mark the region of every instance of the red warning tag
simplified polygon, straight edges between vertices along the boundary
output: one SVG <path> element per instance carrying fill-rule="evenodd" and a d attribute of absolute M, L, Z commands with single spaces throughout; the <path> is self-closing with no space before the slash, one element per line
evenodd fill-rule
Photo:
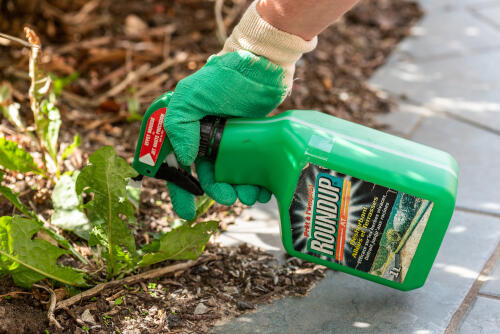
<path fill-rule="evenodd" d="M 139 159 L 139 161 L 143 163 L 151 166 L 155 165 L 164 140 L 166 135 L 163 125 L 165 114 L 167 110 L 166 108 L 162 108 L 155 111 L 150 117 L 148 121 L 141 148 Z"/>

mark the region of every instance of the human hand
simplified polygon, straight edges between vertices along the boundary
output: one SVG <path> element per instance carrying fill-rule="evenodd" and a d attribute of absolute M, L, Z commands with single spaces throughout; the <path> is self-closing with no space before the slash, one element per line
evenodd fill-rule
<path fill-rule="evenodd" d="M 213 163 L 203 158 L 197 158 L 200 138 L 200 120 L 209 115 L 226 118 L 233 117 L 262 117 L 267 115 L 281 103 L 292 88 L 295 63 L 304 52 L 311 51 L 316 45 L 317 39 L 306 41 L 300 37 L 278 30 L 262 19 L 258 13 L 255 1 L 249 8 L 226 42 L 220 54 L 209 57 L 207 64 L 198 71 L 179 82 L 171 98 L 164 97 L 164 105 L 167 109 L 164 123 L 164 127 L 179 163 L 186 169 L 195 161 L 199 181 L 204 191 L 218 202 L 225 205 L 232 205 L 238 197 L 243 204 L 252 205 L 257 201 L 266 202 L 272 197 L 268 190 L 252 185 L 232 185 L 215 181 Z M 195 215 L 194 195 L 175 185 L 168 183 L 169 192 L 175 210 L 181 218 L 192 219 Z"/>
<path fill-rule="evenodd" d="M 226 118 L 233 117 L 264 117 L 277 107 L 286 95 L 286 88 L 283 81 L 284 71 L 282 67 L 271 63 L 265 58 L 256 56 L 248 51 L 239 51 L 211 57 L 205 66 L 195 73 L 179 82 L 173 94 L 165 94 L 159 98 L 167 109 L 164 126 L 178 162 L 186 169 L 194 162 L 201 186 L 208 195 L 221 204 L 232 205 L 238 197 L 243 204 L 252 205 L 257 201 L 266 202 L 272 197 L 268 190 L 254 185 L 232 185 L 215 181 L 213 163 L 203 158 L 197 158 L 200 138 L 200 120 L 209 115 Z M 181 218 L 192 219 L 195 215 L 194 195 L 171 183 L 167 184 L 174 209 Z"/>

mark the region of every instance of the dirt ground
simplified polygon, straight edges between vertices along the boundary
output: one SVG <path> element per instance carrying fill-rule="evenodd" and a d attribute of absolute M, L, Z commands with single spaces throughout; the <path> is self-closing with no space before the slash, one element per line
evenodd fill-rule
<path fill-rule="evenodd" d="M 270 254 L 244 244 L 237 247 L 221 247 L 211 244 L 200 259 L 201 263 L 188 269 L 155 279 L 128 286 L 122 286 L 107 290 L 98 296 L 83 301 L 56 314 L 56 318 L 65 329 L 63 333 L 85 333 L 84 325 L 93 333 L 134 333 L 206 333 L 213 324 L 252 310 L 259 304 L 287 296 L 299 296 L 307 294 L 318 280 L 324 277 L 324 267 L 304 262 L 295 258 L 288 258 L 282 265 Z M 48 299 L 48 295 L 35 289 L 33 293 L 14 296 L 13 291 L 20 291 L 9 279 L 0 281 L 0 296 L 11 293 L 12 297 L 0 303 L 0 333 L 40 333 L 49 328 L 43 302 Z"/>
<path fill-rule="evenodd" d="M 63 91 L 60 103 L 62 120 L 61 143 L 66 146 L 78 132 L 82 138 L 82 144 L 65 166 L 65 170 L 81 169 L 87 162 L 88 155 L 103 145 L 112 145 L 120 155 L 131 162 L 140 125 L 132 116 L 143 113 L 153 99 L 165 91 L 173 90 L 177 81 L 199 69 L 210 55 L 219 51 L 221 46 L 214 17 L 214 1 L 196 0 L 158 1 L 152 0 L 132 0 L 125 3 L 108 0 L 43 1 L 9 0 L 0 3 L 0 31 L 22 38 L 23 24 L 30 24 L 41 38 L 43 50 L 42 68 L 61 76 L 78 72 L 80 77 Z M 123 333 L 159 333 L 163 332 L 204 333 L 216 322 L 250 311 L 258 304 L 288 295 L 302 295 L 308 292 L 323 275 L 323 268 L 291 258 L 282 266 L 267 253 L 245 246 L 227 249 L 212 244 L 203 256 L 216 258 L 183 271 L 151 281 L 113 289 L 64 310 L 56 311 L 56 317 L 68 332 L 114 333 L 117 329 Z M 291 109 L 314 109 L 373 127 L 373 114 L 390 110 L 391 102 L 384 94 L 369 87 L 366 81 L 423 13 L 415 2 L 398 0 L 365 0 L 320 36 L 318 48 L 299 61 L 292 95 L 276 112 Z M 42 290 L 23 291 L 13 285 L 10 279 L 1 279 L 0 284 L 0 301 L 0 333 L 17 333 L 58 332 L 48 324 L 46 313 L 47 294 Z M 165 229 L 175 217 L 163 182 L 147 179 L 144 184 L 136 240 L 146 240 L 150 234 Z M 28 77 L 28 50 L 0 38 L 0 82 L 10 82 L 15 101 L 21 104 L 21 112 L 29 123 Z M 50 194 L 52 186 L 38 176 L 7 173 L 2 183 L 22 194 L 21 199 L 48 220 L 52 212 Z M 230 208 L 216 205 L 208 212 L 206 219 L 220 219 L 222 231 L 240 214 L 243 206 L 238 204 Z M 224 23 L 229 32 L 250 2 L 245 0 L 227 0 L 223 9 Z M 36 157 L 40 156 L 29 137 L 14 130 L 4 118 L 0 120 L 0 134 L 16 141 Z M 0 215 L 11 215 L 16 211 L 6 199 L 0 197 Z M 59 298 L 66 298 L 69 292 L 59 289 Z M 76 236 L 64 234 L 75 243 L 80 244 Z M 130 107 L 130 101 L 138 102 L 138 111 Z"/>

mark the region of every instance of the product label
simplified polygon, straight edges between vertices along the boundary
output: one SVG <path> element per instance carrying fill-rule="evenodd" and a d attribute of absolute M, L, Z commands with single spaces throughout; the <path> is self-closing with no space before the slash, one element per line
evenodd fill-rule
<path fill-rule="evenodd" d="M 147 123 L 146 129 L 143 140 L 139 157 L 139 161 L 148 165 L 153 166 L 155 165 L 161 148 L 166 135 L 166 133 L 163 127 L 164 117 L 165 119 L 166 108 L 161 108 L 152 113 Z"/>
<path fill-rule="evenodd" d="M 302 171 L 290 208 L 290 216 L 294 249 L 301 252 L 397 282 L 403 282 L 416 250 L 433 206 L 432 202 L 401 192 L 312 164 L 308 164 Z"/>

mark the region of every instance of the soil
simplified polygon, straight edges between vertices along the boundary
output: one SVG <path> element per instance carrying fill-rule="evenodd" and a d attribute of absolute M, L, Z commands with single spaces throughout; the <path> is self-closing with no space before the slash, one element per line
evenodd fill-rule
<path fill-rule="evenodd" d="M 131 163 L 140 126 L 139 121 L 129 119 L 137 112 L 142 114 L 154 98 L 166 91 L 173 90 L 179 80 L 199 69 L 210 55 L 218 52 L 221 48 L 213 13 L 214 1 L 194 0 L 159 1 L 153 0 L 130 0 L 125 3 L 108 0 L 43 1 L 29 0 L 7 0 L 0 3 L 0 31 L 24 39 L 22 29 L 25 24 L 32 26 L 41 38 L 43 50 L 41 68 L 62 77 L 79 71 L 79 78 L 63 90 L 59 105 L 63 122 L 59 140 L 63 147 L 69 144 L 77 132 L 82 138 L 82 144 L 65 164 L 63 171 L 82 169 L 89 155 L 103 145 L 112 145 L 120 155 Z M 288 259 L 285 264 L 278 264 L 272 256 L 257 249 L 246 246 L 226 248 L 211 244 L 205 253 L 217 256 L 216 260 L 194 267 L 179 274 L 121 289 L 111 289 L 93 300 L 87 300 L 66 310 L 56 311 L 56 318 L 64 327 L 66 332 L 84 332 L 84 326 L 92 333 L 111 333 L 118 329 L 123 333 L 207 332 L 214 323 L 253 310 L 257 304 L 285 296 L 306 294 L 323 275 L 323 268 L 295 259 Z M 276 112 L 292 109 L 314 109 L 369 126 L 378 127 L 373 120 L 374 114 L 388 111 L 393 103 L 384 94 L 370 87 L 366 81 L 377 67 L 383 64 L 389 54 L 422 14 L 417 2 L 398 0 L 365 0 L 321 35 L 317 49 L 299 60 L 292 94 Z M 0 294 L 9 297 L 0 299 L 0 333 L 21 333 L 58 332 L 48 324 L 46 313 L 47 292 L 35 289 L 27 294 L 14 294 L 22 291 L 7 278 L 0 279 Z M 145 178 L 136 235 L 141 244 L 155 233 L 167 229 L 175 217 L 163 182 Z M 6 81 L 12 85 L 14 101 L 21 104 L 21 114 L 29 126 L 32 121 L 28 97 L 28 50 L 0 38 L 0 83 Z M 53 185 L 38 176 L 6 173 L 2 183 L 21 194 L 21 199 L 48 221 L 52 212 L 50 195 Z M 40 162 L 40 155 L 30 137 L 16 131 L 3 117 L 0 121 L 0 135 L 16 141 Z M 214 205 L 204 218 L 220 220 L 222 230 L 240 214 L 244 206 L 239 203 L 232 207 Z M 226 0 L 222 10 L 228 32 L 234 26 L 250 1 L 246 0 Z M 0 197 L 0 215 L 12 215 L 17 211 L 6 199 Z M 95 321 L 82 324 L 82 313 L 88 310 Z M 60 231 L 74 243 L 84 247 L 78 238 Z M 67 292 L 59 287 L 57 291 L 60 299 L 67 297 Z M 137 111 L 129 107 L 131 101 L 140 103 Z M 116 298 L 122 298 L 122 305 L 113 305 Z"/>
<path fill-rule="evenodd" d="M 93 333 L 112 333 L 118 330 L 122 333 L 158 333 L 162 332 L 177 333 L 205 333 L 216 323 L 253 310 L 259 303 L 267 303 L 286 296 L 301 296 L 307 294 L 323 276 L 326 268 L 291 257 L 281 263 L 272 255 L 244 244 L 237 247 L 222 247 L 215 245 L 209 245 L 203 257 L 214 256 L 214 260 L 192 267 L 188 270 L 130 286 L 109 289 L 96 298 L 91 298 L 69 308 L 56 313 L 56 318 L 64 328 L 64 333 L 84 333 L 83 326 L 87 327 Z M 42 302 L 48 299 L 46 293 L 35 289 L 32 294 L 15 296 L 7 300 L 3 300 L 0 305 L 0 333 L 39 333 L 47 329 L 52 333 L 55 329 L 50 327 Z M 8 278 L 0 281 L 0 295 L 20 291 Z M 90 312 L 90 318 L 82 314 Z"/>

